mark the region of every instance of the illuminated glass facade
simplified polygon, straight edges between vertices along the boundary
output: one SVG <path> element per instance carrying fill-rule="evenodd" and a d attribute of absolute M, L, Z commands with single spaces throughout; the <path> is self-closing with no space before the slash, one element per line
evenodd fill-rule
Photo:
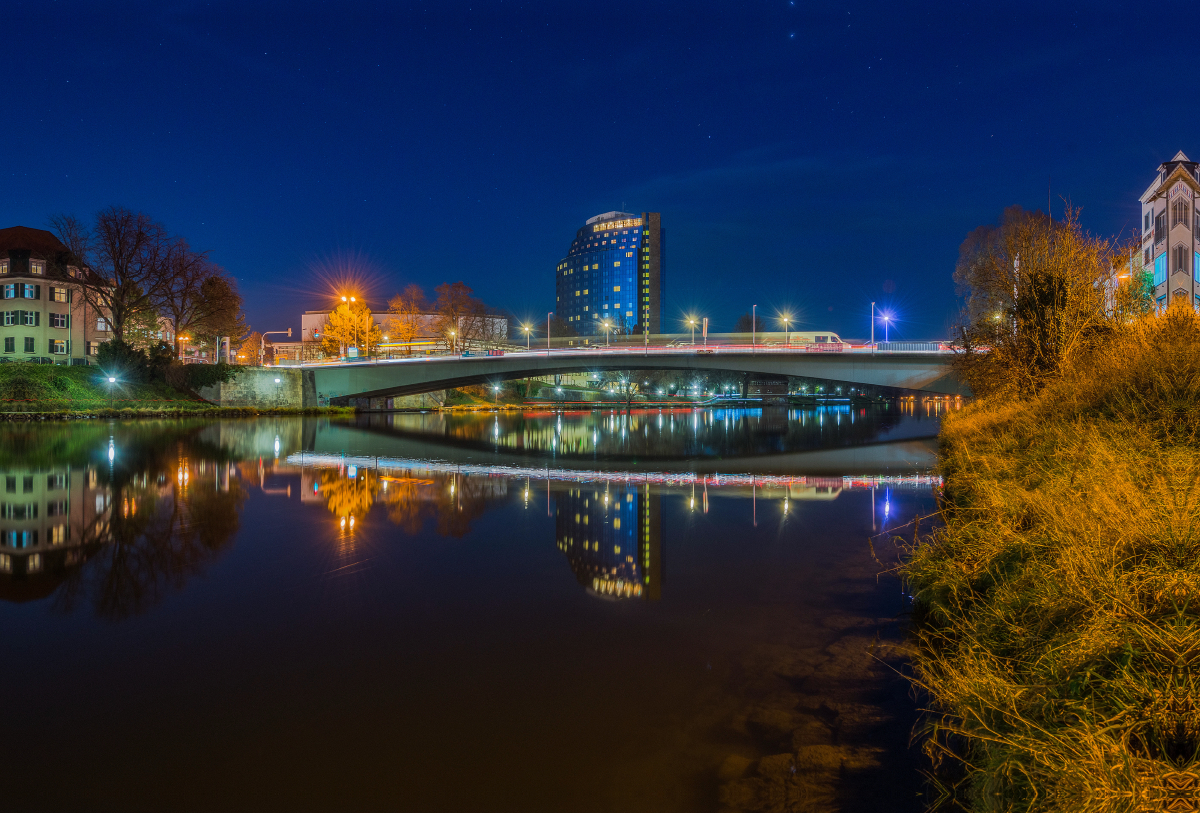
<path fill-rule="evenodd" d="M 567 254 L 556 266 L 556 314 L 571 325 L 580 336 L 604 335 L 606 321 L 615 334 L 660 333 L 664 312 L 666 269 L 666 233 L 659 213 L 634 214 L 614 211 L 591 218 L 578 230 Z"/>

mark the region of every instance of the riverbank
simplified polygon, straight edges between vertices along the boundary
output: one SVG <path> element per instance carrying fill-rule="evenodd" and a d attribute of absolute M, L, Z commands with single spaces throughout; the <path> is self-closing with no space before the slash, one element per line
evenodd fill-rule
<path fill-rule="evenodd" d="M 1194 810 L 1200 803 L 1200 605 L 1200 457 L 1200 317 L 1186 307 L 1118 329 L 1105 348 L 1033 399 L 983 400 L 945 418 L 941 439 L 944 525 L 919 541 L 904 570 L 914 594 L 915 674 L 931 703 L 925 747 L 943 791 L 975 811 Z"/>
<path fill-rule="evenodd" d="M 178 389 L 163 381 L 137 382 L 109 382 L 96 366 L 61 366 L 18 363 L 0 365 L 0 420 L 23 421 L 101 418 L 224 417 L 273 415 L 352 415 L 354 408 L 219 406 L 185 389 Z"/>

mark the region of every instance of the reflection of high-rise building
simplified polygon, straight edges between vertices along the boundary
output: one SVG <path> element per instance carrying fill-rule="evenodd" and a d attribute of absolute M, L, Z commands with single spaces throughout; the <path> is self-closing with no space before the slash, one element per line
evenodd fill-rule
<path fill-rule="evenodd" d="M 107 487 L 97 484 L 94 470 L 72 470 L 68 467 L 44 469 L 17 469 L 0 472 L 0 575 L 17 578 L 59 571 L 76 565 L 82 558 L 82 545 L 97 541 L 106 524 L 110 498 Z M 52 589 L 54 582 L 46 585 Z"/>
<path fill-rule="evenodd" d="M 557 547 L 566 554 L 572 570 L 581 584 L 597 595 L 618 598 L 643 597 L 656 600 L 661 597 L 662 565 L 661 497 L 651 494 L 649 485 L 637 489 L 574 488 L 554 493 L 556 540 Z"/>
<path fill-rule="evenodd" d="M 578 231 L 566 256 L 556 266 L 556 315 L 568 322 L 580 336 L 603 335 L 605 322 L 616 333 L 660 333 L 665 307 L 666 277 L 665 231 L 658 213 L 633 214 L 613 211 L 589 219 Z"/>

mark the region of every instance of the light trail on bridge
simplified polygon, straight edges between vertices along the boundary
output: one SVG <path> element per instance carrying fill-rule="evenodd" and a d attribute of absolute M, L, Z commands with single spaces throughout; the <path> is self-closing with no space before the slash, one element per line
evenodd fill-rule
<path fill-rule="evenodd" d="M 763 487 L 809 487 L 849 489 L 941 487 L 942 477 L 935 475 L 866 475 L 820 476 L 755 474 L 712 474 L 677 472 L 644 472 L 464 464 L 414 459 L 304 452 L 288 455 L 287 463 L 295 466 L 317 468 L 346 468 L 353 467 L 383 471 L 460 474 L 510 479 L 523 478 L 581 483 L 616 482 L 635 484 L 658 484 L 672 486 L 704 485 L 711 488 L 752 486 Z"/>
<path fill-rule="evenodd" d="M 606 347 L 602 345 L 589 345 L 548 350 L 506 350 L 497 355 L 488 355 L 484 352 L 467 356 L 456 353 L 442 352 L 427 355 L 383 358 L 373 357 L 354 359 L 325 359 L 277 364 L 289 367 L 356 367 L 386 364 L 406 364 L 451 361 L 466 363 L 494 361 L 499 358 L 576 358 L 583 355 L 639 357 L 660 356 L 710 356 L 725 353 L 748 353 L 766 355 L 871 355 L 875 356 L 910 355 L 946 356 L 956 354 L 956 349 L 944 342 L 907 343 L 937 345 L 938 349 L 884 349 L 863 345 L 743 345 L 673 346 L 657 345 L 643 346 L 635 345 Z"/>

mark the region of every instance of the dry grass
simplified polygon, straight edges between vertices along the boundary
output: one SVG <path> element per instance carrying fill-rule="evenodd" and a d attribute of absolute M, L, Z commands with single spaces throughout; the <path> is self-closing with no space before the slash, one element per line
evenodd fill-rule
<path fill-rule="evenodd" d="M 1081 811 L 1200 810 L 1200 456 L 1200 317 L 1185 307 L 1124 327 L 1037 396 L 1026 400 L 984 400 L 947 419 L 943 430 L 944 526 L 914 548 L 905 569 L 917 599 L 915 668 L 934 703 L 925 746 L 943 783 L 958 782 L 957 797 L 975 811 Z"/>

